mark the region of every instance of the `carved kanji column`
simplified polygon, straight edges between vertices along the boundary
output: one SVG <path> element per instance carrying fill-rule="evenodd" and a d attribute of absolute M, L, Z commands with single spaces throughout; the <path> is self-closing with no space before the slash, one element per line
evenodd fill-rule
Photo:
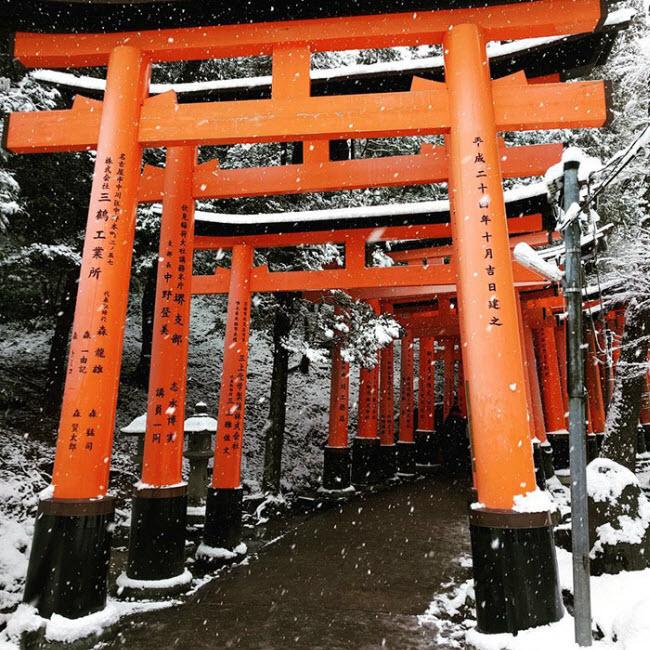
<path fill-rule="evenodd" d="M 253 247 L 248 244 L 233 245 L 229 288 L 222 374 L 219 400 L 217 432 L 215 438 L 215 449 L 213 475 L 206 502 L 206 516 L 203 541 L 197 551 L 197 556 L 203 559 L 229 560 L 236 554 L 245 552 L 245 546 L 241 542 L 242 506 L 241 466 L 244 426 L 251 298 L 250 279 L 253 262 Z"/>
<path fill-rule="evenodd" d="M 349 383 L 350 369 L 349 364 L 341 356 L 341 346 L 338 342 L 332 347 L 331 360 L 330 407 L 329 416 L 328 439 L 324 452 L 323 488 L 327 490 L 342 490 L 350 487 L 350 449 L 348 444 L 349 396 Z"/>
<path fill-rule="evenodd" d="M 394 414 L 394 347 L 392 342 L 380 351 L 380 380 L 379 413 L 380 455 L 379 459 L 382 478 L 387 479 L 393 477 L 396 471 L 396 456 Z"/>
<path fill-rule="evenodd" d="M 419 342 L 418 403 L 418 425 L 415 432 L 416 458 L 416 463 L 426 465 L 434 464 L 435 458 L 435 397 L 434 390 L 435 368 L 435 339 L 431 337 L 420 337 Z"/>
<path fill-rule="evenodd" d="M 499 159 L 490 69 L 481 28 L 472 24 L 452 25 L 444 38 L 445 76 L 449 97 L 450 133 L 447 143 L 452 232 L 459 296 L 459 318 L 478 500 L 469 511 L 479 631 L 494 633 L 509 632 L 558 620 L 562 616 L 550 512 L 522 513 L 514 509 L 517 500 L 536 489 L 532 451 L 528 436 L 525 377 Z"/>
<path fill-rule="evenodd" d="M 379 358 L 373 368 L 360 367 L 359 376 L 358 410 L 357 433 L 353 441 L 351 478 L 354 485 L 368 485 L 376 483 L 379 479 L 379 453 L 380 441 L 378 435 L 378 404 L 379 382 Z"/>
<path fill-rule="evenodd" d="M 414 396 L 413 385 L 414 363 L 413 338 L 411 332 L 407 331 L 400 341 L 400 405 L 397 450 L 397 472 L 406 475 L 414 475 L 416 467 L 415 457 L 414 424 L 413 420 L 414 412 Z"/>
<path fill-rule="evenodd" d="M 25 600 L 36 605 L 41 615 L 47 617 L 54 613 L 75 618 L 103 609 L 106 599 L 106 580 L 109 563 L 113 499 L 107 495 L 133 245 L 142 149 L 138 141 L 141 106 L 148 91 L 149 65 L 141 50 L 123 44 L 113 50 L 109 60 L 78 290 L 53 474 L 53 497 L 41 501 L 37 516 L 25 590 Z"/>
<path fill-rule="evenodd" d="M 141 481 L 136 485 L 133 499 L 127 572 L 118 579 L 118 585 L 131 595 L 146 595 L 150 590 L 161 591 L 158 581 L 174 579 L 168 591 L 183 589 L 191 580 L 191 575 L 184 567 L 187 500 L 187 486 L 182 477 L 186 382 L 191 301 L 191 284 L 194 232 L 193 172 L 196 156 L 195 147 L 168 147 L 165 169 L 153 328 L 146 429 Z"/>

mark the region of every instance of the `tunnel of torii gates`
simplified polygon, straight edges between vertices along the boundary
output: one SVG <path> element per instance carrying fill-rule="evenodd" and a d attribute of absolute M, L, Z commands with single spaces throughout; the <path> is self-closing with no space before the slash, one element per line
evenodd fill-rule
<path fill-rule="evenodd" d="M 339 288 L 385 311 L 392 310 L 407 332 L 402 342 L 402 403 L 397 447 L 399 468 L 412 472 L 414 459 L 413 404 L 413 339 L 420 339 L 419 431 L 424 455 L 433 430 L 430 361 L 441 353 L 449 369 L 460 356 L 462 377 L 457 406 L 468 414 L 476 501 L 469 513 L 479 630 L 493 634 L 553 622 L 562 616 L 550 512 L 527 512 L 516 503 L 536 486 L 532 441 L 565 431 L 562 301 L 548 282 L 511 262 L 510 244 L 522 239 L 536 246 L 546 241 L 539 213 L 507 219 L 502 178 L 541 175 L 561 154 L 554 144 L 505 149 L 496 132 L 603 126 L 608 121 L 605 83 L 598 81 L 559 82 L 559 76 L 529 82 L 523 71 L 492 80 L 486 54 L 486 41 L 591 33 L 603 24 L 605 10 L 598 0 L 543 0 L 501 6 L 101 34 L 15 34 L 14 56 L 27 67 L 108 66 L 103 102 L 79 98 L 69 110 L 11 114 L 5 129 L 5 148 L 16 153 L 97 150 L 53 477 L 54 496 L 40 501 L 24 597 L 46 617 L 54 613 L 76 618 L 105 607 L 113 509 L 108 483 L 137 202 L 163 200 L 152 361 L 142 477 L 134 492 L 128 565 L 125 582 L 162 590 L 183 575 L 186 493 L 181 471 L 190 295 L 227 293 L 228 305 L 213 476 L 207 499 L 202 554 L 209 559 L 236 549 L 240 543 L 242 491 L 240 479 L 251 293 L 295 290 L 318 299 Z M 321 230 L 301 230 L 292 223 L 265 224 L 262 233 L 239 234 L 236 228 L 194 218 L 195 198 L 317 191 L 448 181 L 450 215 L 399 216 L 391 224 L 332 222 Z M 322 96 L 310 95 L 310 52 L 426 44 L 444 46 L 444 83 L 414 77 L 410 91 Z M 270 99 L 177 104 L 174 92 L 148 97 L 150 63 L 259 55 L 273 56 Z M 359 483 L 371 479 L 376 455 L 391 456 L 394 438 L 390 418 L 391 347 L 375 368 L 361 370 L 360 423 L 350 463 Z M 195 164 L 198 145 L 303 141 L 303 164 L 264 170 L 226 170 Z M 423 135 L 444 135 L 445 146 L 424 146 L 418 156 L 333 162 L 327 158 L 328 140 Z M 333 243 L 345 246 L 344 268 L 274 273 L 253 265 L 254 248 Z M 327 485 L 347 482 L 347 369 L 334 351 L 332 406 L 325 472 Z M 232 249 L 231 267 L 207 276 L 191 277 L 194 249 Z M 391 252 L 399 265 L 378 268 L 365 265 L 367 242 L 409 241 L 412 248 Z M 167 147 L 166 170 L 141 169 L 143 147 Z M 593 395 L 592 429 L 602 429 L 603 402 Z M 453 404 L 451 371 L 447 370 L 447 407 Z"/>

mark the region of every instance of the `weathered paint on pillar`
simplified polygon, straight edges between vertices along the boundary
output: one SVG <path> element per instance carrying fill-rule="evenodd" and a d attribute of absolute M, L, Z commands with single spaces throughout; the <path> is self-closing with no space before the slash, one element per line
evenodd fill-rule
<path fill-rule="evenodd" d="M 401 349 L 400 376 L 400 406 L 398 438 L 400 442 L 414 443 L 414 424 L 413 420 L 414 400 L 413 382 L 414 364 L 413 337 L 409 331 L 402 338 L 400 342 Z"/>
<path fill-rule="evenodd" d="M 376 438 L 378 433 L 378 403 L 379 381 L 379 362 L 372 368 L 367 368 L 361 367 L 359 377 L 359 385 L 357 437 L 362 438 Z"/>
<path fill-rule="evenodd" d="M 330 393 L 330 405 L 328 435 L 328 447 L 346 448 L 348 444 L 348 425 L 349 415 L 348 411 L 349 401 L 349 363 L 343 360 L 340 354 L 341 350 L 340 344 L 336 343 L 332 349 L 332 359 Z"/>
<path fill-rule="evenodd" d="M 444 348 L 443 352 L 444 374 L 443 399 L 443 420 L 448 417 L 454 405 L 455 385 L 455 363 L 454 338 L 445 338 L 440 340 Z"/>
<path fill-rule="evenodd" d="M 226 328 L 225 332 L 223 365 L 219 404 L 212 487 L 216 489 L 234 489 L 240 487 L 241 479 L 241 462 L 244 427 L 251 294 L 250 287 L 250 278 L 253 261 L 253 247 L 242 243 L 233 247 Z"/>
<path fill-rule="evenodd" d="M 380 445 L 393 445 L 395 441 L 394 412 L 394 348 L 392 343 L 380 350 L 380 386 L 379 409 L 379 423 Z"/>
<path fill-rule="evenodd" d="M 142 151 L 138 138 L 141 106 L 148 91 L 149 65 L 141 51 L 128 45 L 114 48 L 109 61 L 83 253 L 53 474 L 54 497 L 60 499 L 86 499 L 102 497 L 107 494 L 129 284 Z"/>
<path fill-rule="evenodd" d="M 451 126 L 448 144 L 452 236 L 457 267 L 457 280 L 462 298 L 459 310 L 459 319 L 471 425 L 472 449 L 476 465 L 476 484 L 479 501 L 489 508 L 512 509 L 514 497 L 536 489 L 531 445 L 521 444 L 527 437 L 527 417 L 524 382 L 525 378 L 517 319 L 517 310 L 496 134 L 491 82 L 484 41 L 476 25 L 455 25 L 447 32 L 443 44 Z"/>
<path fill-rule="evenodd" d="M 602 434 L 605 430 L 605 410 L 598 356 L 596 348 L 596 338 L 593 329 L 587 329 L 586 336 L 588 347 L 588 352 L 585 356 L 585 374 L 586 386 L 589 402 L 590 421 L 594 432 Z"/>
<path fill-rule="evenodd" d="M 544 409 L 544 417 L 547 433 L 566 432 L 566 423 L 556 343 L 553 323 L 550 322 L 535 330 L 535 337 L 537 345 L 541 390 Z"/>
<path fill-rule="evenodd" d="M 419 339 L 419 369 L 418 392 L 418 429 L 422 430 L 433 431 L 434 427 L 435 395 L 434 387 L 435 373 L 435 339 L 432 337 L 423 337 Z"/>
<path fill-rule="evenodd" d="M 196 155 L 194 147 L 169 147 L 167 157 L 164 181 L 152 346 L 152 351 L 148 398 L 147 421 L 142 473 L 142 483 L 158 487 L 174 485 L 182 482 L 182 460 L 184 433 L 186 380 L 191 300 L 191 284 L 194 231 L 194 207 L 192 178 Z"/>

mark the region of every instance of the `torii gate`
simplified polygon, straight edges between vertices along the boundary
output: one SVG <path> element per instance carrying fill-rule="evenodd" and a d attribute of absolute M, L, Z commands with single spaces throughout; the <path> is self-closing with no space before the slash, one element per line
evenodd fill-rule
<path fill-rule="evenodd" d="M 470 510 L 479 630 L 498 632 L 547 623 L 562 617 L 549 513 L 523 513 L 514 509 L 515 500 L 535 488 L 531 450 L 519 443 L 526 424 L 523 360 L 519 337 L 513 275 L 508 246 L 496 130 L 597 127 L 606 123 L 605 86 L 600 82 L 528 84 L 522 74 L 492 82 L 486 65 L 485 40 L 568 34 L 596 29 L 602 20 L 601 5 L 593 0 L 545 0 L 508 6 L 372 16 L 116 34 L 56 35 L 16 34 L 15 53 L 25 65 L 78 67 L 109 64 L 103 106 L 80 101 L 70 110 L 12 115 L 5 132 L 7 149 L 16 152 L 98 149 L 53 480 L 55 497 L 40 502 L 26 591 L 44 616 L 55 612 L 76 617 L 104 607 L 112 502 L 107 496 L 109 467 L 142 148 L 275 141 L 446 134 L 453 235 L 460 305 L 460 326 L 474 450 L 479 507 Z M 446 83 L 417 82 L 411 92 L 323 97 L 309 97 L 309 52 L 324 50 L 443 43 Z M 177 105 L 172 94 L 146 99 L 149 62 L 253 55 L 273 54 L 273 92 L 271 100 Z M 244 385 L 251 282 L 252 246 L 240 242 L 233 246 L 226 339 L 232 343 L 224 359 L 220 427 L 235 429 L 244 406 L 238 388 Z M 218 486 L 213 486 L 208 503 L 206 535 L 218 536 L 242 490 L 228 465 L 217 468 Z M 140 494 L 164 521 L 163 511 L 175 512 L 184 498 L 184 486 L 155 484 L 151 494 Z M 160 466 L 180 463 L 178 437 L 172 432 L 158 439 L 148 435 L 146 445 L 159 445 Z M 518 584 L 494 589 L 504 583 L 503 567 L 511 567 L 521 543 L 530 551 L 526 564 L 517 564 Z M 188 278 L 179 255 L 171 264 L 183 292 Z M 412 280 L 422 271 L 408 268 L 403 271 Z M 177 221 L 190 223 L 191 205 L 183 200 L 188 217 Z M 189 173 L 188 155 L 177 164 Z M 229 446 L 235 457 L 242 451 Z"/>

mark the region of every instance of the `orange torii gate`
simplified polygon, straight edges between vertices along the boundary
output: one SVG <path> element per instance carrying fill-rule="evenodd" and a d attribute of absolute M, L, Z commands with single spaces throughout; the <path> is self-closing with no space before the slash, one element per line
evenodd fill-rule
<path fill-rule="evenodd" d="M 54 612 L 76 617 L 104 607 L 113 502 L 106 496 L 142 149 L 146 147 L 186 147 L 188 151 L 199 145 L 434 134 L 446 134 L 456 267 L 445 270 L 456 274 L 461 307 L 460 322 L 479 506 L 470 510 L 479 629 L 492 633 L 556 621 L 561 615 L 549 513 L 521 513 L 514 502 L 535 488 L 531 450 L 518 442 L 526 428 L 524 369 L 518 329 L 496 130 L 597 127 L 606 123 L 605 89 L 602 82 L 528 84 L 522 73 L 491 82 L 484 49 L 486 40 L 569 34 L 597 29 L 603 18 L 600 3 L 593 0 L 543 0 L 506 6 L 374 16 L 111 34 L 56 35 L 16 34 L 15 54 L 26 66 L 66 66 L 109 65 L 103 104 L 78 100 L 71 110 L 11 115 L 5 132 L 7 149 L 17 153 L 98 149 L 53 480 L 55 496 L 40 503 L 25 593 L 45 616 Z M 219 428 L 234 434 L 217 440 L 218 460 L 206 511 L 206 555 L 219 546 L 233 547 L 241 492 L 239 473 L 243 419 L 250 295 L 257 281 L 259 291 L 273 274 L 251 271 L 252 248 L 249 243 L 233 244 L 232 269 L 227 275 L 229 302 Z M 369 48 L 442 42 L 445 52 L 446 83 L 415 82 L 411 92 L 315 97 L 309 95 L 309 52 L 333 49 Z M 255 55 L 273 55 L 272 99 L 178 105 L 172 93 L 147 99 L 150 62 Z M 166 483 L 140 486 L 157 521 L 179 522 L 162 512 L 175 510 L 170 501 L 185 502 L 184 486 L 170 480 L 172 469 L 157 476 Z M 431 284 L 434 266 L 426 270 L 406 266 L 396 274 L 390 269 L 374 269 L 372 281 L 356 280 L 354 287 Z M 148 431 L 145 448 L 168 446 L 169 451 L 153 454 L 177 462 L 180 439 L 173 427 L 159 437 Z M 187 269 L 173 253 L 169 280 L 183 285 L 169 297 L 179 306 L 187 289 Z M 505 586 L 501 566 L 511 566 L 521 544 L 532 550 L 525 564 L 517 563 L 518 584 Z M 366 272 L 357 249 L 354 272 L 322 271 L 322 283 L 346 282 Z M 173 306 L 173 321 L 184 315 Z M 497 396 L 502 409 L 490 408 Z"/>

